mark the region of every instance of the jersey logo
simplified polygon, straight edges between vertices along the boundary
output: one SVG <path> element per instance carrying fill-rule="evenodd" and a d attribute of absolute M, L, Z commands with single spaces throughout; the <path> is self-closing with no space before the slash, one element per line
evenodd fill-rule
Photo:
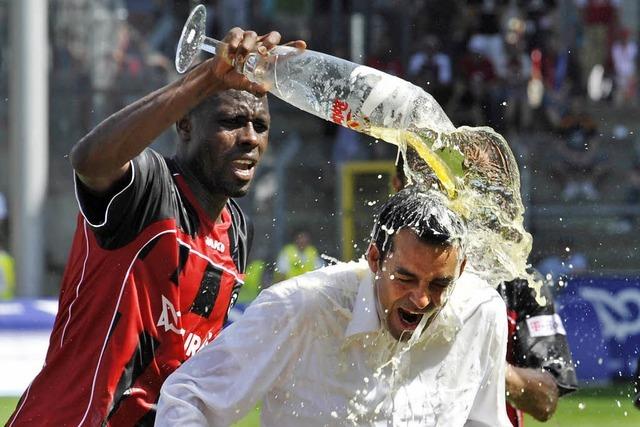
<path fill-rule="evenodd" d="M 225 245 L 221 242 L 210 237 L 211 236 L 206 236 L 208 237 L 205 237 L 205 244 L 212 249 L 222 253 L 224 253 L 225 249 Z"/>
<path fill-rule="evenodd" d="M 197 352 L 209 343 L 213 336 L 212 332 L 208 332 L 206 337 L 204 340 L 198 335 L 192 332 L 188 334 L 187 338 L 184 343 L 185 356 L 189 357 L 193 356 Z"/>
<path fill-rule="evenodd" d="M 161 295 L 162 299 L 162 312 L 156 326 L 160 327 L 164 327 L 165 332 L 171 331 L 179 335 L 185 335 L 185 330 L 176 326 L 178 323 L 178 318 L 180 317 L 180 313 L 176 311 L 174 305 L 163 295 Z"/>
<path fill-rule="evenodd" d="M 552 315 L 546 315 L 534 316 L 526 319 L 527 326 L 531 337 L 537 337 L 552 336 L 558 334 L 567 335 L 560 317 L 557 313 Z"/>

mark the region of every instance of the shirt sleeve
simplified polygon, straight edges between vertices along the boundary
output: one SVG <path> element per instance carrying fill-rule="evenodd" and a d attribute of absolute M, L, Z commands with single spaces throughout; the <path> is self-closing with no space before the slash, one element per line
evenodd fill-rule
<path fill-rule="evenodd" d="M 215 340 L 193 356 L 172 374 L 168 378 L 162 387 L 156 419 L 156 426 L 227 426 L 241 418 L 275 385 L 292 360 L 296 360 L 304 335 L 300 318 L 304 312 L 302 293 L 290 290 L 293 280 L 273 286 L 262 292 L 239 319 L 221 333 Z"/>
<path fill-rule="evenodd" d="M 465 426 L 470 427 L 492 426 L 507 427 L 513 427 L 507 416 L 505 393 L 506 352 L 508 331 L 507 326 L 506 308 L 500 296 L 496 293 L 495 297 L 486 303 L 482 304 L 481 309 L 474 314 L 469 321 L 481 326 L 478 332 L 478 337 L 483 337 L 480 343 L 476 342 L 473 348 L 480 352 L 485 374 L 475 399 Z"/>
<path fill-rule="evenodd" d="M 147 149 L 131 161 L 129 171 L 105 193 L 98 193 L 91 190 L 75 175 L 75 182 L 76 196 L 81 213 L 95 234 L 102 247 L 106 249 L 111 249 L 125 245 L 138 235 L 142 229 L 152 222 L 156 220 L 176 215 L 173 211 L 175 194 L 172 177 L 165 160 L 161 155 L 150 149 Z"/>

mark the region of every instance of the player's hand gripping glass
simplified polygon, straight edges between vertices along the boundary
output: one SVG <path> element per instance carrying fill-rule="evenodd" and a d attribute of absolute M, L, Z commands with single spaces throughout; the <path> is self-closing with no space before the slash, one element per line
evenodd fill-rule
<path fill-rule="evenodd" d="M 184 73 L 192 63 L 200 50 L 205 51 L 214 55 L 221 53 L 224 49 L 226 44 L 224 42 L 205 36 L 206 10 L 203 5 L 198 5 L 193 9 L 184 26 L 178 44 L 176 53 L 175 64 L 176 68 L 179 73 Z M 235 63 L 235 59 L 229 58 L 230 63 L 240 73 L 246 74 L 254 69 L 259 58 L 257 53 L 251 53 L 246 56 L 244 61 L 240 63 Z"/>

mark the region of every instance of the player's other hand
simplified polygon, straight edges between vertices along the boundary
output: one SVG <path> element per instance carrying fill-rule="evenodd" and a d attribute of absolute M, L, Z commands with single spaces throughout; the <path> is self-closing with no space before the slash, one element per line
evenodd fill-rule
<path fill-rule="evenodd" d="M 248 54 L 256 52 L 261 55 L 266 56 L 270 50 L 279 44 L 281 40 L 281 36 L 276 30 L 260 36 L 255 31 L 246 31 L 240 28 L 234 27 L 228 32 L 222 41 L 226 44 L 226 51 L 221 52 L 214 57 L 211 61 L 214 75 L 218 78 L 226 89 L 236 89 L 245 90 L 259 95 L 264 93 L 268 90 L 264 86 L 250 81 L 243 75 L 236 71 L 236 64 L 243 64 Z M 303 40 L 298 40 L 285 44 L 300 49 L 306 48 L 306 44 Z"/>

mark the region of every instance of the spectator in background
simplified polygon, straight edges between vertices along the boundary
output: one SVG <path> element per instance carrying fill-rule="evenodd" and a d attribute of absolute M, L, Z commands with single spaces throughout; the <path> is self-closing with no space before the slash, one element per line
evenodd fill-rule
<path fill-rule="evenodd" d="M 505 123 L 508 131 L 512 132 L 521 129 L 527 129 L 530 127 L 532 118 L 532 109 L 529 103 L 527 92 L 527 85 L 531 77 L 531 62 L 526 52 L 522 41 L 518 41 L 507 45 L 507 63 L 506 74 L 502 89 L 506 103 L 505 110 Z"/>
<path fill-rule="evenodd" d="M 408 78 L 414 83 L 427 91 L 442 105 L 446 104 L 451 92 L 452 75 L 451 62 L 449 55 L 441 50 L 440 41 L 436 35 L 427 35 L 421 40 L 419 48 L 409 59 L 408 72 Z"/>
<path fill-rule="evenodd" d="M 581 54 L 583 77 L 583 81 L 586 82 L 595 65 L 601 65 L 606 68 L 609 62 L 609 54 L 611 51 L 611 44 L 617 23 L 617 8 L 619 4 L 619 0 L 575 0 L 576 4 L 582 13 L 582 19 L 584 27 Z"/>
<path fill-rule="evenodd" d="M 491 121 L 488 115 L 487 106 L 493 105 L 495 91 L 494 90 L 497 78 L 492 62 L 484 54 L 485 49 L 481 39 L 470 40 L 467 51 L 460 60 L 452 96 L 446 109 L 452 112 L 454 122 L 459 124 L 479 126 Z"/>
<path fill-rule="evenodd" d="M 10 254 L 0 245 L 0 300 L 9 300 L 13 298 L 15 293 L 15 272 L 14 261 Z"/>
<path fill-rule="evenodd" d="M 323 263 L 316 247 L 312 245 L 310 232 L 302 229 L 295 232 L 293 242 L 285 245 L 279 254 L 274 275 L 274 282 L 285 280 L 322 267 Z"/>
<path fill-rule="evenodd" d="M 579 93 L 582 87 L 580 66 L 573 49 L 565 37 L 559 34 L 549 34 L 544 41 L 542 49 L 542 77 L 544 85 L 544 97 L 543 102 L 544 118 L 551 128 L 558 128 L 563 116 L 567 114 L 571 96 Z"/>
<path fill-rule="evenodd" d="M 626 28 L 619 31 L 616 39 L 613 44 L 611 53 L 615 77 L 615 85 L 614 100 L 617 106 L 628 105 L 635 105 L 637 84 L 636 75 L 636 64 L 638 47 L 636 41 L 631 38 L 631 32 Z"/>
<path fill-rule="evenodd" d="M 248 264 L 245 273 L 244 285 L 240 290 L 237 301 L 237 303 L 246 307 L 249 304 L 254 300 L 265 285 L 264 281 L 265 277 L 266 263 L 263 259 L 255 259 Z"/>
<path fill-rule="evenodd" d="M 15 290 L 15 274 L 14 261 L 13 259 L 6 249 L 8 245 L 5 233 L 6 225 L 8 217 L 8 212 L 6 199 L 2 193 L 0 193 L 0 300 L 7 300 L 13 298 Z"/>
<path fill-rule="evenodd" d="M 600 140 L 595 122 L 591 116 L 586 110 L 584 99 L 577 97 L 572 100 L 571 108 L 568 114 L 563 117 L 557 130 L 561 140 L 557 147 L 557 152 L 552 167 L 563 188 L 562 197 L 568 201 L 582 197 L 593 202 L 599 198 L 599 192 L 598 187 L 609 171 L 606 155 L 601 149 Z"/>
<path fill-rule="evenodd" d="M 549 33 L 552 32 L 555 23 L 554 15 L 556 11 L 557 4 L 557 0 L 517 0 L 526 22 L 526 38 L 528 49 L 542 48 L 549 37 Z"/>
<path fill-rule="evenodd" d="M 481 47 L 481 53 L 491 61 L 496 74 L 500 77 L 504 77 L 506 73 L 506 58 L 504 42 L 501 32 L 501 26 L 500 19 L 503 8 L 507 1 L 503 0 L 483 0 L 481 1 L 473 0 L 468 3 L 479 3 L 479 11 L 476 24 L 472 31 L 474 31 L 469 40 L 469 44 Z"/>
<path fill-rule="evenodd" d="M 0 246 L 8 246 L 7 241 L 6 243 L 7 237 L 6 233 L 7 229 L 7 225 L 9 214 L 7 202 L 4 194 L 0 191 Z"/>

